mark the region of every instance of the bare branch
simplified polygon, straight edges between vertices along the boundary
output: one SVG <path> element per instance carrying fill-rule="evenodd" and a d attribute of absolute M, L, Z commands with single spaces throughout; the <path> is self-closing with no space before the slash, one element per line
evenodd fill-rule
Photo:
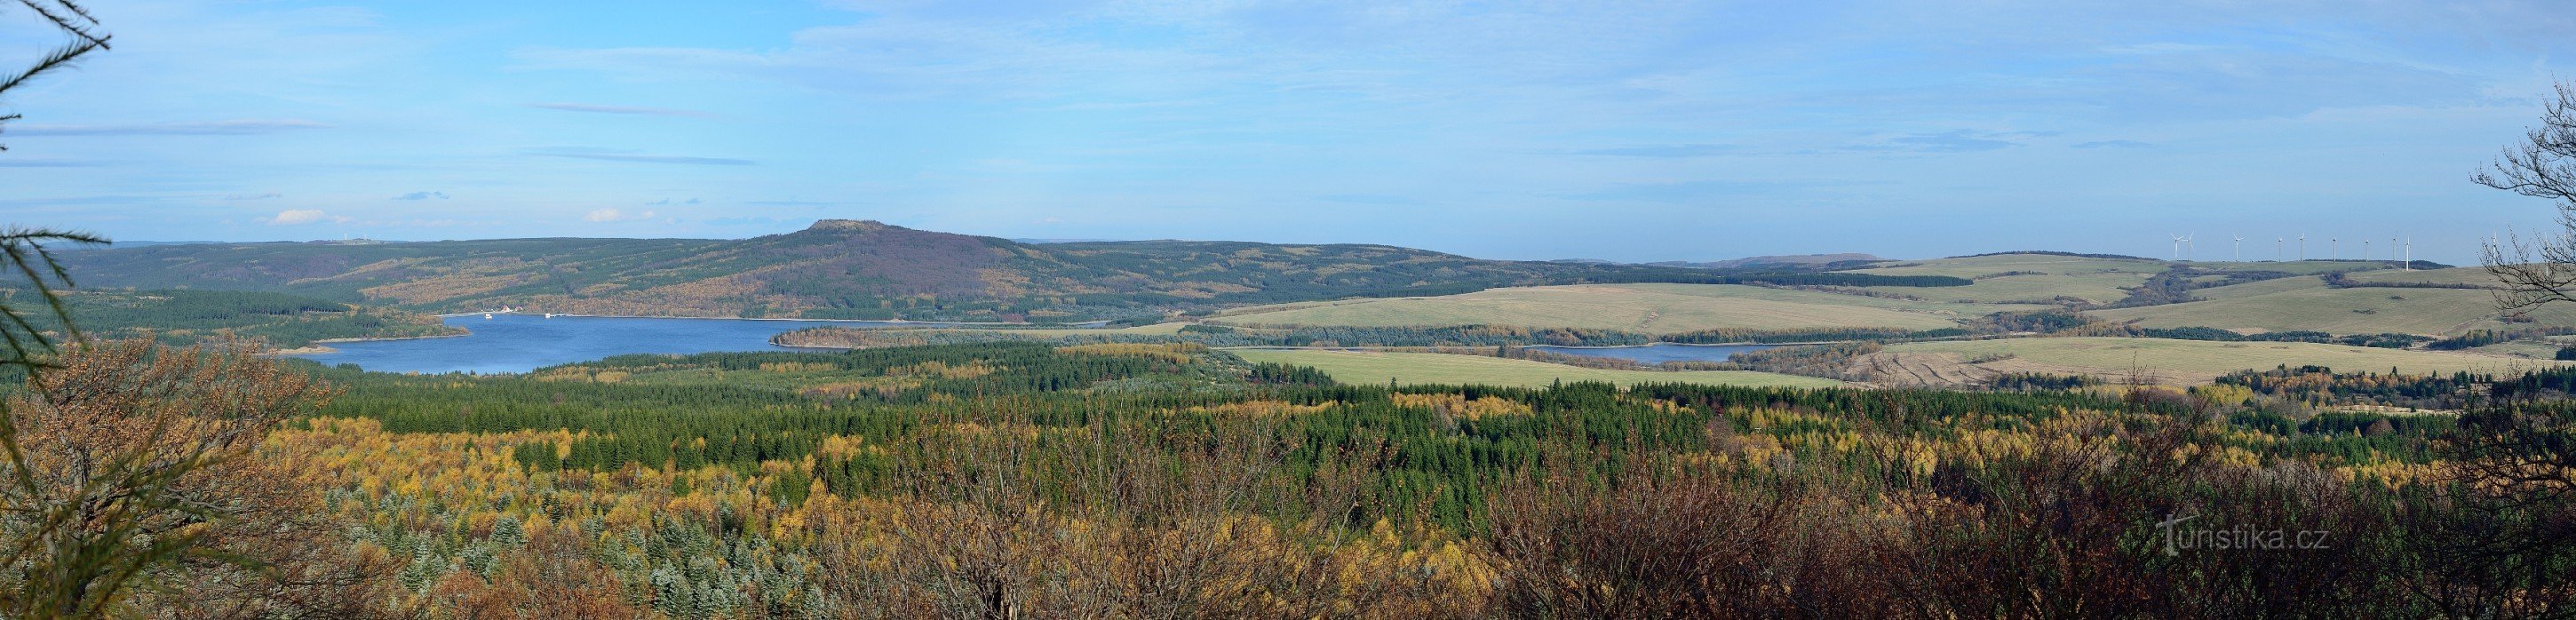
<path fill-rule="evenodd" d="M 2560 231 L 2527 238 L 2517 232 L 2508 238 L 2491 241 L 2482 248 L 2482 263 L 2503 285 L 2494 295 L 2500 312 L 2516 316 L 2555 302 L 2576 302 L 2576 83 L 2557 83 L 2554 98 L 2545 105 L 2540 126 L 2527 130 L 2524 143 L 2506 148 L 2486 169 L 2473 174 L 2471 180 L 2477 184 L 2556 202 Z"/>

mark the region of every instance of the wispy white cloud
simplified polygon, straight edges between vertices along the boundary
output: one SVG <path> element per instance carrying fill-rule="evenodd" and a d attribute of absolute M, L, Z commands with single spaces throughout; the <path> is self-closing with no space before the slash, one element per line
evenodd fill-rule
<path fill-rule="evenodd" d="M 2009 138 L 2034 137 L 2046 132 L 1991 132 L 1963 129 L 1943 132 L 1910 134 L 1888 138 L 1875 142 L 1844 146 L 1844 150 L 1874 152 L 1952 153 L 1988 151 L 2018 147 L 2024 144 Z"/>
<path fill-rule="evenodd" d="M 2527 125 L 2555 65 L 2576 50 L 2576 13 L 2553 1 L 2238 2 L 1734 3 L 1151 1 L 956 3 L 848 0 L 852 13 L 790 9 L 732 27 L 604 39 L 550 35 L 613 27 L 588 10 L 542 5 L 460 30 L 362 6 L 326 9 L 203 0 L 158 0 L 110 20 L 130 46 L 10 103 L 36 123 L 0 135 L 141 135 L 119 140 L 27 139 L 0 166 L 52 168 L 10 187 L 25 195 L 131 194 L 146 202 L 44 203 L 117 235 L 178 239 L 212 216 L 208 188 L 269 187 L 304 198 L 383 199 L 380 188 L 469 181 L 480 189 L 434 216 L 460 218 L 444 237 L 542 235 L 605 204 L 671 210 L 691 193 L 755 185 L 779 204 L 711 199 L 783 220 L 758 224 L 686 218 L 671 230 L 746 234 L 801 226 L 785 213 L 846 214 L 842 204 L 892 205 L 954 230 L 1007 235 L 1044 213 L 1082 213 L 1047 236 L 1369 240 L 1505 256 L 1602 256 L 1723 245 L 1742 253 L 1976 251 L 2019 242 L 2014 222 L 2126 235 L 2128 217 L 2306 218 L 2287 205 L 2336 202 L 2341 219 L 2402 218 L 2434 202 L 2516 214 L 2513 195 L 2484 198 L 2457 177 Z M 725 10 L 645 3 L 617 19 L 680 23 Z M 660 120 L 649 137 L 613 130 L 618 121 Z M 1824 223 L 1812 209 L 1841 204 L 1853 218 Z M 2018 134 L 2014 128 L 2063 129 L 2073 140 Z M 1322 214 L 1377 222 L 1356 233 Z M 449 53 L 460 46 L 511 51 L 502 56 Z M 1805 179 L 1817 184 L 1744 185 L 1758 179 Z M 534 143 L 632 147 L 523 149 Z"/>
<path fill-rule="evenodd" d="M 655 211 L 648 210 L 637 213 L 629 213 L 613 208 L 594 209 L 584 216 L 585 221 L 606 223 L 611 222 L 622 222 L 648 220 L 659 216 Z"/>
<path fill-rule="evenodd" d="M 563 111 L 626 115 L 641 115 L 713 118 L 713 113 L 694 110 L 596 104 L 572 103 L 538 103 L 528 105 L 530 107 Z"/>
<path fill-rule="evenodd" d="M 1573 150 L 1574 154 L 1583 155 L 1665 158 L 1679 158 L 1702 157 L 1745 153 L 1746 149 L 1733 145 L 1711 144 L 1675 144 L 1671 145 L 1657 145 Z"/>
<path fill-rule="evenodd" d="M 6 129 L 6 134 L 36 136 L 185 135 L 211 136 L 216 135 L 259 135 L 309 129 L 330 128 L 329 124 L 307 120 L 247 120 L 89 125 L 46 125 L 38 124 L 11 126 Z"/>
<path fill-rule="evenodd" d="M 529 155 L 625 162 L 698 165 L 745 166 L 757 164 L 748 159 L 644 154 L 640 151 L 605 149 L 582 147 L 551 147 L 525 150 Z"/>
<path fill-rule="evenodd" d="M 284 210 L 263 221 L 271 225 L 297 225 L 317 223 L 327 221 L 337 223 L 349 222 L 353 219 L 345 216 L 334 216 L 317 209 L 303 209 L 299 210 Z"/>

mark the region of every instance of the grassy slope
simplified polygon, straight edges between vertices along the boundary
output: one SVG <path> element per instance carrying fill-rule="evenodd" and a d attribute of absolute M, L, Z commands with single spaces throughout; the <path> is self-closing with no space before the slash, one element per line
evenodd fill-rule
<path fill-rule="evenodd" d="M 2309 330 L 2341 334 L 2393 332 L 2435 335 L 2456 333 L 2468 329 L 2498 325 L 2489 319 L 2496 314 L 2490 295 L 2478 290 L 2365 288 L 2334 289 L 2318 286 L 2279 292 L 2167 305 L 2100 311 L 2095 315 L 2115 321 L 2134 321 L 2149 327 L 2201 326 L 2272 331 Z"/>
<path fill-rule="evenodd" d="M 2136 286 L 2178 264 L 2159 260 L 2097 258 L 2031 254 L 2017 254 L 1910 261 L 1858 272 L 1888 275 L 1948 275 L 1978 280 L 1970 287 L 1920 290 L 1925 297 L 1947 300 L 1970 300 L 1990 303 L 2045 300 L 2060 296 L 2071 296 L 2106 304 L 2128 296 L 2124 288 Z M 2385 264 L 2353 261 L 2318 261 L 2246 262 L 2208 261 L 2188 263 L 2197 268 L 2214 271 L 2272 271 L 2305 275 L 2382 268 Z M 2032 272 L 2036 274 L 1986 277 L 2009 272 Z"/>
<path fill-rule="evenodd" d="M 1385 384 L 1391 379 L 1405 384 L 1481 384 L 1505 386 L 1544 386 L 1554 381 L 1606 381 L 1625 385 L 1659 382 L 1679 382 L 1732 385 L 1822 387 L 1839 384 L 1828 379 L 1745 371 L 1629 371 L 1584 368 L 1532 361 L 1452 354 L 1359 352 L 1316 350 L 1237 349 L 1228 351 L 1248 360 L 1316 367 L 1346 384 Z"/>
<path fill-rule="evenodd" d="M 2326 286 L 2322 280 L 2313 276 L 2301 276 L 2275 279 L 2225 286 L 2200 289 L 2192 291 L 2192 295 L 2208 299 L 2232 299 L 2299 290 L 2322 288 Z"/>
<path fill-rule="evenodd" d="M 2358 271 L 2388 269 L 2392 264 L 2387 262 L 2346 260 L 2340 261 L 2318 260 L 2302 261 L 2245 261 L 2241 262 L 2227 261 L 2193 261 L 2192 266 L 2213 270 L 2238 271 L 2273 271 L 2304 275 L 2318 275 L 2331 272 L 2354 272 Z"/>
<path fill-rule="evenodd" d="M 2449 336 L 2473 329 L 2508 327 L 2492 319 L 2496 314 L 2491 295 L 2485 290 L 2463 289 L 2360 287 L 2335 289 L 2315 277 L 2294 277 L 2199 290 L 2193 293 L 2209 301 L 2097 311 L 2095 316 L 2153 327 L 2207 326 L 2231 329 L 2275 331 L 2310 330 L 2341 334 L 2394 332 Z M 2351 279 L 2364 282 L 2493 283 L 2479 267 L 2425 271 L 2383 270 L 2348 274 Z M 2576 307 L 2549 306 L 2532 314 L 2538 325 L 2576 326 Z"/>
<path fill-rule="evenodd" d="M 2127 296 L 2122 287 L 2133 287 L 2166 270 L 2168 265 L 2160 260 L 2112 259 L 2048 255 L 2017 254 L 1911 261 L 1857 272 L 1887 275 L 1944 275 L 1976 279 L 1976 283 L 1967 287 L 1920 289 L 1911 293 L 1942 300 L 1969 300 L 1991 303 L 2042 300 L 2064 295 L 2106 303 Z M 2034 275 L 1983 277 L 2008 272 L 2038 272 Z"/>
<path fill-rule="evenodd" d="M 2528 367 L 2546 362 L 2471 353 L 2398 350 L 2304 343 L 2247 342 L 2237 343 L 2137 338 L 2028 338 L 1998 340 L 1912 343 L 1887 346 L 1888 351 L 1903 353 L 1952 353 L 1972 358 L 2007 354 L 2027 366 L 2056 368 L 2060 372 L 2118 376 L 2134 365 L 2151 370 L 2169 370 L 2211 375 L 2246 369 L 2267 369 L 2282 365 L 2318 364 L 2344 371 L 2385 371 L 2393 367 L 2407 372 L 2502 371 L 2515 366 Z"/>
<path fill-rule="evenodd" d="M 2440 270 L 2386 270 L 2349 274 L 2350 279 L 2362 282 L 2450 283 L 2455 284 L 2472 284 L 2488 286 L 2500 283 L 2482 267 L 2460 267 Z"/>
<path fill-rule="evenodd" d="M 1625 330 L 1646 333 L 1672 333 L 1715 328 L 1787 329 L 1851 327 L 1886 327 L 1932 329 L 1954 326 L 1957 313 L 1945 315 L 1928 311 L 1944 305 L 1847 295 L 1727 285 L 1662 285 L 1592 285 L 1509 288 L 1437 297 L 1393 298 L 1255 308 L 1231 313 L 1212 322 L 1271 325 L 1432 326 L 1480 324 Z M 1962 306 L 1971 315 L 1989 311 L 1976 306 Z M 1907 311 L 1893 308 L 1919 308 L 1927 311 Z"/>
<path fill-rule="evenodd" d="M 1057 336 L 1110 334 L 1115 335 L 1173 335 L 1188 324 L 1177 322 L 1170 322 L 1111 329 L 1097 328 L 1014 328 L 992 329 L 962 328 L 920 328 L 920 331 L 941 332 L 951 332 L 965 334 L 1001 333 L 1053 337 Z"/>

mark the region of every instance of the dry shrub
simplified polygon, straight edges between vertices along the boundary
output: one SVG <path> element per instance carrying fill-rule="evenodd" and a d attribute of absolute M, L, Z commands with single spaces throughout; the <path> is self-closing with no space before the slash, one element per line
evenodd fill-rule
<path fill-rule="evenodd" d="M 296 455 L 258 452 L 263 440 L 278 424 L 329 399 L 334 392 L 259 355 L 257 343 L 225 340 L 186 349 L 158 348 L 147 338 L 78 346 L 9 401 L 15 439 L 25 461 L 8 467 L 5 530 L 28 550 L 3 578 L 13 593 L 7 601 L 32 615 L 83 615 L 145 609 L 193 617 L 360 616 L 371 614 L 393 562 L 380 551 L 346 545 L 321 509 L 310 472 L 298 470 Z"/>
<path fill-rule="evenodd" d="M 1719 467 L 1634 465 L 1603 487 L 1572 477 L 1522 481 L 1507 487 L 1493 498 L 1492 531 L 1486 540 L 1499 570 L 1496 596 L 1501 612 L 1514 617 L 1587 618 L 1874 617 L 1893 615 L 1900 602 L 1887 595 L 1880 562 L 1893 538 L 1808 483 L 1779 478 L 1760 480 Z"/>
<path fill-rule="evenodd" d="M 532 532 L 525 547 L 502 557 L 488 580 L 462 570 L 449 574 L 432 587 L 428 597 L 458 620 L 580 618 L 645 618 L 647 610 L 632 603 L 620 580 L 610 568 L 598 561 L 578 531 L 550 527 Z"/>

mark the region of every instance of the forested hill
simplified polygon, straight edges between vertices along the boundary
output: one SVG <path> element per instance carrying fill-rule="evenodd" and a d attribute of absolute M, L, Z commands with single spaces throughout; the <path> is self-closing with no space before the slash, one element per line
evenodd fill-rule
<path fill-rule="evenodd" d="M 333 242 L 170 245 L 69 251 L 63 256 L 84 288 L 199 289 L 272 291 L 434 312 L 514 306 L 547 313 L 1047 321 L 1147 316 L 1175 310 L 1370 295 L 1446 294 L 1496 286 L 1589 282 L 1776 282 L 1787 284 L 1965 285 L 1960 278 L 1732 272 L 1642 266 L 1482 260 L 1422 250 L 1373 245 L 1283 245 L 1242 242 L 1156 241 L 1026 244 L 1003 239 L 916 230 L 869 221 L 824 220 L 803 231 L 739 240 L 553 238 L 422 242 Z"/>

